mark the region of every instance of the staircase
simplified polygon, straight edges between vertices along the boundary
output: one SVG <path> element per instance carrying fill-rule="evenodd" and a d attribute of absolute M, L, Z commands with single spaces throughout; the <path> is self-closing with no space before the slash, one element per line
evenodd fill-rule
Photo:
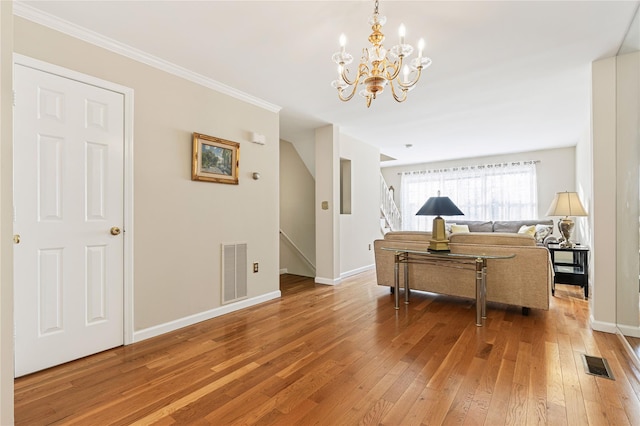
<path fill-rule="evenodd" d="M 381 173 L 380 175 L 380 194 L 381 206 L 380 204 L 381 231 L 383 235 L 390 231 L 396 231 L 401 229 L 401 216 L 393 197 L 393 193 L 387 185 Z"/>

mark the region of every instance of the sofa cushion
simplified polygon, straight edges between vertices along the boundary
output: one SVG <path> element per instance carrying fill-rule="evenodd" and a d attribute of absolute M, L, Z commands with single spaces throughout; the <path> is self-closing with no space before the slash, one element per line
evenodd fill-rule
<path fill-rule="evenodd" d="M 453 243 L 488 245 L 524 246 L 536 246 L 536 240 L 532 235 L 512 233 L 488 232 L 477 232 L 475 233 L 462 233 L 452 234 L 450 237 L 450 242 Z"/>
<path fill-rule="evenodd" d="M 451 224 L 451 233 L 468 232 L 470 232 L 468 225 L 456 224 Z"/>
<path fill-rule="evenodd" d="M 553 225 L 543 224 L 537 224 L 536 227 L 535 237 L 538 243 L 543 243 L 546 238 L 552 234 L 553 230 Z"/>
<path fill-rule="evenodd" d="M 457 221 L 451 222 L 457 225 L 467 225 L 470 232 L 491 232 L 493 229 L 493 223 L 490 221 L 461 221 L 455 220 Z"/>
<path fill-rule="evenodd" d="M 432 237 L 430 232 L 416 231 L 392 231 L 385 234 L 384 239 L 394 241 L 430 241 Z"/>
<path fill-rule="evenodd" d="M 525 234 L 530 235 L 535 237 L 536 230 L 536 226 L 534 225 L 522 225 L 518 231 L 519 234 Z"/>
<path fill-rule="evenodd" d="M 517 233 L 522 226 L 525 225 L 529 226 L 534 225 L 534 226 L 540 224 L 549 225 L 553 226 L 553 220 L 544 220 L 532 219 L 534 220 L 512 221 L 497 221 L 493 222 L 493 232 L 504 232 Z"/>

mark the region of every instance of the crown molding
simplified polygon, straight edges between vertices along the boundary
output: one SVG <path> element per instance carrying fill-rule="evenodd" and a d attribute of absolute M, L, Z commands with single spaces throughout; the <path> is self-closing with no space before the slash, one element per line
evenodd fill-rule
<path fill-rule="evenodd" d="M 258 98 L 202 75 L 129 46 L 85 28 L 59 18 L 16 0 L 13 5 L 13 14 L 20 17 L 50 28 L 83 41 L 100 47 L 142 63 L 227 95 L 275 113 L 280 111 L 281 107 Z"/>

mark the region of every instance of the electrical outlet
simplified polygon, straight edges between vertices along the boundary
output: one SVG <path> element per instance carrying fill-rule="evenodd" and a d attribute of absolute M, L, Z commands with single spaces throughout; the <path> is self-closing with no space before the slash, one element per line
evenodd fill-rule
<path fill-rule="evenodd" d="M 258 273 L 259 271 L 259 264 L 258 262 L 254 262 L 253 265 L 253 271 L 254 273 Z"/>

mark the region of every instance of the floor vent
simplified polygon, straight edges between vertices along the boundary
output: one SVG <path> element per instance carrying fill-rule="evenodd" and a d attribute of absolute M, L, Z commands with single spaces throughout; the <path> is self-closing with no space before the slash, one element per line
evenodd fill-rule
<path fill-rule="evenodd" d="M 223 304 L 247 298 L 247 243 L 240 243 L 238 244 L 222 244 L 222 276 L 223 280 L 222 291 L 222 302 Z"/>
<path fill-rule="evenodd" d="M 586 373 L 600 377 L 606 378 L 611 380 L 615 380 L 607 361 L 605 358 L 591 356 L 582 354 L 584 367 Z"/>

